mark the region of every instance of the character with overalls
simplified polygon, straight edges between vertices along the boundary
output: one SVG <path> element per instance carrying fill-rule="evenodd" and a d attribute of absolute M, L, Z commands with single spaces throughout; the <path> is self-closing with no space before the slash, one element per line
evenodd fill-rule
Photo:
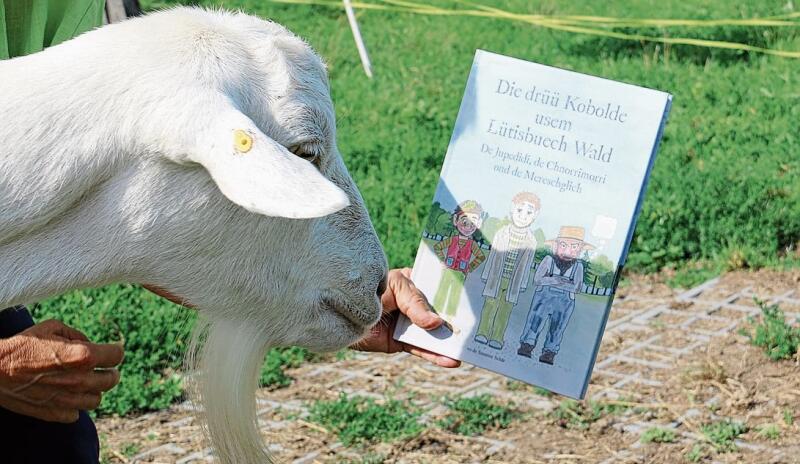
<path fill-rule="evenodd" d="M 544 325 L 545 320 L 549 317 L 549 327 L 539 361 L 546 364 L 553 365 L 555 357 L 559 351 L 563 335 L 573 312 L 575 305 L 575 295 L 581 291 L 584 277 L 584 266 L 579 257 L 584 251 L 594 249 L 592 245 L 584 242 L 585 233 L 583 227 L 564 226 L 555 240 L 546 242 L 553 248 L 553 253 L 545 257 L 537 268 L 534 278 L 535 292 L 520 342 L 520 346 L 517 353 L 521 356 L 531 358 L 539 335 Z"/>
<path fill-rule="evenodd" d="M 474 201 L 468 200 L 458 205 L 453 215 L 453 223 L 457 231 L 455 235 L 449 237 L 434 245 L 434 251 L 444 265 L 441 279 L 433 301 L 433 308 L 442 318 L 451 324 L 455 316 L 466 277 L 468 273 L 476 269 L 484 260 L 485 256 L 478 243 L 473 239 L 473 235 L 481 226 L 484 213 L 481 205 Z"/>
<path fill-rule="evenodd" d="M 485 282 L 483 294 L 485 299 L 477 332 L 474 338 L 475 342 L 486 345 L 499 351 L 504 346 L 504 336 L 512 310 L 518 299 L 520 293 L 526 289 L 536 247 L 536 240 L 530 227 L 540 212 L 540 201 L 537 195 L 529 192 L 519 192 L 512 200 L 510 219 L 511 223 L 499 229 L 492 239 L 492 247 L 481 277 Z"/>

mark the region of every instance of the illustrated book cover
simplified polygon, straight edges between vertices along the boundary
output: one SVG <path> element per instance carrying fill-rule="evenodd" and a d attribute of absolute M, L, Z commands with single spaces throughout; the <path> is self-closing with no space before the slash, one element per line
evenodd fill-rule
<path fill-rule="evenodd" d="M 656 153 L 672 100 L 668 93 L 477 50 L 431 208 L 426 218 L 411 278 L 446 324 L 428 332 L 401 318 L 393 335 L 397 339 L 576 399 L 584 397 Z"/>

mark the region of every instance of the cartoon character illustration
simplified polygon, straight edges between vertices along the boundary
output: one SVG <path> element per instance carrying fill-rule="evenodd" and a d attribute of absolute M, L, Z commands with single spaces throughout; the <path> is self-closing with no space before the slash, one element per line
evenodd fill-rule
<path fill-rule="evenodd" d="M 519 294 L 526 289 L 536 246 L 536 240 L 530 227 L 540 212 L 540 201 L 537 195 L 529 192 L 520 192 L 512 198 L 511 223 L 498 230 L 492 241 L 492 247 L 481 277 L 486 283 L 482 294 L 485 298 L 478 328 L 474 341 L 498 350 L 502 348 L 504 343 L 504 336 L 512 309 L 518 300 Z"/>
<path fill-rule="evenodd" d="M 458 205 L 452 217 L 453 223 L 458 233 L 434 245 L 434 251 L 444 265 L 443 273 L 433 301 L 433 307 L 446 321 L 451 322 L 456 313 L 461 293 L 467 274 L 477 268 L 484 261 L 485 256 L 478 243 L 473 239 L 473 235 L 481 226 L 484 213 L 480 204 L 472 200 L 467 200 Z"/>
<path fill-rule="evenodd" d="M 531 358 L 539 335 L 545 321 L 549 317 L 549 327 L 539 362 L 552 365 L 555 357 L 559 351 L 563 336 L 575 306 L 575 296 L 582 288 L 584 276 L 584 264 L 578 257 L 586 250 L 595 248 L 584 241 L 585 232 L 583 227 L 569 226 L 562 226 L 557 239 L 545 243 L 551 245 L 553 252 L 544 258 L 537 269 L 534 278 L 535 291 L 520 342 L 518 355 Z"/>

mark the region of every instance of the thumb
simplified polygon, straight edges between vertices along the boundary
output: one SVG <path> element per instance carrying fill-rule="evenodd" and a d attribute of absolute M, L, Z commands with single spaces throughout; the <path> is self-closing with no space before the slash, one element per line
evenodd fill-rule
<path fill-rule="evenodd" d="M 63 325 L 59 333 L 57 334 L 69 340 L 76 341 L 81 341 L 88 342 L 89 340 L 85 334 L 78 330 L 73 328 L 66 325 Z"/>
<path fill-rule="evenodd" d="M 414 284 L 409 277 L 410 269 L 403 269 L 389 271 L 387 282 L 387 290 L 382 299 L 385 311 L 391 311 L 397 309 L 403 314 L 407 316 L 415 325 L 427 330 L 431 330 L 441 325 L 442 321 L 438 315 L 433 312 L 427 300 L 423 294 Z"/>
<path fill-rule="evenodd" d="M 37 324 L 27 329 L 22 333 L 40 334 L 46 336 L 52 335 L 69 340 L 80 341 L 88 341 L 88 338 L 81 332 L 73 328 L 66 325 L 60 321 L 52 319 L 49 319 Z"/>

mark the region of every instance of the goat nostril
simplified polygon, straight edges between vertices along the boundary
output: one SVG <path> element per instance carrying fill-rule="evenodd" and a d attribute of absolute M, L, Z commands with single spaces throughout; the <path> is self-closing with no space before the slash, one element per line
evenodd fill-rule
<path fill-rule="evenodd" d="M 378 285 L 377 292 L 378 297 L 381 297 L 386 290 L 387 288 L 387 279 L 385 275 L 381 280 Z"/>

